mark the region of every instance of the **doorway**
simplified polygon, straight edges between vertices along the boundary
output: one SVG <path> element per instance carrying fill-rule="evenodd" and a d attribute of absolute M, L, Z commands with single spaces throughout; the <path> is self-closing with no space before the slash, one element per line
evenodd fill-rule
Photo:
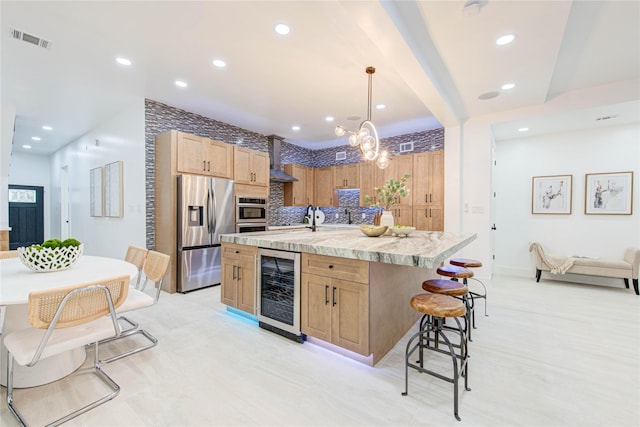
<path fill-rule="evenodd" d="M 9 233 L 9 249 L 14 250 L 18 248 L 42 243 L 44 239 L 44 216 L 43 201 L 44 187 L 15 185 L 9 185 L 9 226 L 11 230 Z"/>

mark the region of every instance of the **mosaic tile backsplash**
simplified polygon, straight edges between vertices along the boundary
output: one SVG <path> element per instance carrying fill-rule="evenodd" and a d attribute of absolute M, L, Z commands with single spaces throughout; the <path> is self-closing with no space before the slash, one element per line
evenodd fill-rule
<path fill-rule="evenodd" d="M 240 144 L 251 149 L 264 152 L 269 152 L 269 142 L 267 136 L 151 100 L 145 99 L 145 151 L 146 225 L 147 247 L 155 248 L 154 209 L 154 188 L 155 136 L 170 130 L 176 130 L 233 144 Z M 323 167 L 344 164 L 357 163 L 361 161 L 359 149 L 350 146 L 344 141 L 347 145 L 319 150 L 311 150 L 283 141 L 281 145 L 281 164 L 295 163 L 311 167 Z M 325 218 L 325 223 L 347 223 L 360 224 L 372 222 L 375 209 L 359 207 L 359 190 L 339 190 L 340 208 L 322 208 Z M 412 142 L 414 147 L 412 153 L 444 149 L 444 128 L 435 129 L 381 139 L 381 147 L 392 155 L 409 154 L 399 152 L 401 144 Z M 302 223 L 307 208 L 283 206 L 284 183 L 271 183 L 269 201 L 270 225 L 288 225 Z M 336 152 L 346 151 L 346 160 L 336 161 Z"/>

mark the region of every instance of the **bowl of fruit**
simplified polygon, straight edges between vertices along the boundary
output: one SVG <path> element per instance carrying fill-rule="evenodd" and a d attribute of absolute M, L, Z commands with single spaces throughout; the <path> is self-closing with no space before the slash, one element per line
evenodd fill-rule
<path fill-rule="evenodd" d="M 402 237 L 406 237 L 410 234 L 415 230 L 415 227 L 409 226 L 396 225 L 391 227 L 390 226 L 390 231 L 393 236 Z"/>
<path fill-rule="evenodd" d="M 63 241 L 56 239 L 51 239 L 46 241 L 39 245 L 32 245 L 28 247 L 20 247 L 17 249 L 20 260 L 28 268 L 36 272 L 50 272 L 66 270 L 71 267 L 79 259 L 83 252 L 84 245 L 76 239 L 70 238 Z"/>
<path fill-rule="evenodd" d="M 388 228 L 388 226 L 372 225 L 360 225 L 360 231 L 364 234 L 369 237 L 378 237 L 386 232 Z"/>

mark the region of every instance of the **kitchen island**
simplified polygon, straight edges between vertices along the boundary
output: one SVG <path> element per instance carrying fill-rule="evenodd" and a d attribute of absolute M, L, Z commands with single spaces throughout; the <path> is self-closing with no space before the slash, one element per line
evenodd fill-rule
<path fill-rule="evenodd" d="M 247 281 L 249 275 L 256 272 L 247 261 L 261 248 L 301 253 L 301 288 L 300 309 L 301 329 L 310 341 L 332 348 L 348 349 L 347 355 L 370 365 L 375 365 L 415 323 L 419 316 L 409 305 L 412 295 L 422 292 L 421 285 L 424 280 L 436 277 L 435 270 L 441 263 L 474 240 L 477 235 L 440 232 L 415 231 L 407 237 L 394 237 L 386 235 L 375 238 L 367 237 L 356 228 L 321 226 L 316 233 L 308 229 L 302 229 L 221 235 L 223 263 L 222 303 L 231 304 L 224 296 L 231 291 L 240 296 L 237 307 L 255 315 L 255 280 Z M 242 257 L 245 284 L 234 283 L 238 264 L 232 264 L 234 255 Z M 225 274 L 225 265 L 234 272 Z"/>

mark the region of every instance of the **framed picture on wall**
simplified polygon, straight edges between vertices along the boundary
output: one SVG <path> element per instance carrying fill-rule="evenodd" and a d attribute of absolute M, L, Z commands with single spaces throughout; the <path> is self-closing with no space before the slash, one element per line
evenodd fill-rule
<path fill-rule="evenodd" d="M 633 172 L 616 172 L 614 173 L 594 173 L 585 175 L 585 214 L 632 215 Z"/>
<path fill-rule="evenodd" d="M 532 178 L 532 214 L 571 214 L 572 190 L 572 175 L 555 175 L 553 176 L 538 176 Z"/>

